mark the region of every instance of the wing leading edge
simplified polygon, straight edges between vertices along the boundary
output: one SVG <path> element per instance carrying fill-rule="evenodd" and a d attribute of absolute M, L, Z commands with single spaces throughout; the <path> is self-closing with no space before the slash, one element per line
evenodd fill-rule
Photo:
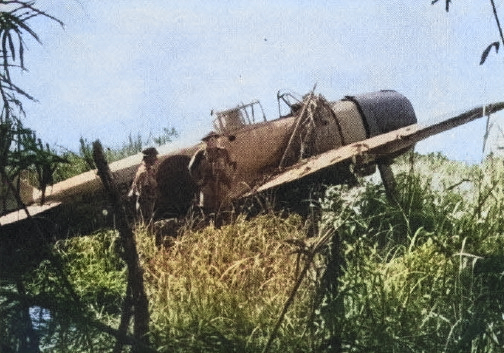
<path fill-rule="evenodd" d="M 334 149 L 328 151 L 301 161 L 274 175 L 253 190 L 244 195 L 245 197 L 288 183 L 301 179 L 324 169 L 338 164 L 356 157 L 360 157 L 368 163 L 396 155 L 414 145 L 415 143 L 432 136 L 504 109 L 504 102 L 498 102 L 477 107 L 455 116 L 441 121 L 422 124 L 414 124 L 358 142 Z"/>

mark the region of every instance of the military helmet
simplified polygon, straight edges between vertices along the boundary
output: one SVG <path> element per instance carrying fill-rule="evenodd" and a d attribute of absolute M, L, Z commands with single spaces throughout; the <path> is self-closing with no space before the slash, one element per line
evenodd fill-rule
<path fill-rule="evenodd" d="M 158 154 L 158 152 L 156 148 L 152 147 L 145 149 L 142 151 L 143 155 L 147 157 L 150 156 L 157 156 Z"/>
<path fill-rule="evenodd" d="M 221 136 L 221 135 L 215 132 L 216 131 L 212 131 L 210 132 L 202 138 L 202 141 L 206 141 L 213 137 L 217 138 Z"/>

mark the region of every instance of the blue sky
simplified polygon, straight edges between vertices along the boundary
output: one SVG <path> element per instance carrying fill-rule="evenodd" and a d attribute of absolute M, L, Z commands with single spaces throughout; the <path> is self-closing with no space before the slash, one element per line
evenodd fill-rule
<path fill-rule="evenodd" d="M 228 108 L 256 99 L 260 100 L 269 119 L 278 117 L 276 94 L 279 89 L 305 94 L 316 84 L 316 92 L 334 101 L 346 95 L 393 88 L 410 98 L 420 122 L 482 104 L 504 100 L 504 53 L 491 54 L 484 65 L 479 66 L 481 52 L 491 43 L 499 39 L 490 4 L 479 0 L 454 1 L 448 14 L 444 9 L 444 0 L 433 6 L 430 0 L 345 0 L 213 1 L 120 0 L 114 1 L 86 0 L 38 0 L 37 6 L 65 22 L 65 29 L 47 19 L 39 18 L 32 21 L 32 28 L 40 35 L 43 45 L 28 40 L 25 61 L 29 71 L 22 73 L 17 81 L 21 87 L 37 98 L 38 102 L 25 102 L 26 122 L 47 143 L 77 151 L 80 136 L 91 140 L 100 139 L 106 146 L 117 147 L 127 140 L 129 134 L 156 135 L 165 127 L 176 127 L 183 142 L 196 141 L 211 129 L 210 110 Z M 485 124 L 483 120 L 429 139 L 417 145 L 419 153 L 441 151 L 450 158 L 472 162 L 481 160 Z M 494 115 L 494 122 L 503 119 L 502 115 Z M 500 1 L 499 11 L 504 15 L 504 7 Z"/>

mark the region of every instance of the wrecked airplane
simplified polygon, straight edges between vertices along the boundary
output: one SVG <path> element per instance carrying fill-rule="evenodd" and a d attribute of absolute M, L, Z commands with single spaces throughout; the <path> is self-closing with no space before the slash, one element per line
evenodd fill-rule
<path fill-rule="evenodd" d="M 279 104 L 288 106 L 287 113 L 274 120 L 267 120 L 260 104 L 256 101 L 227 110 L 212 112 L 214 129 L 221 136 L 220 143 L 229 153 L 236 165 L 229 191 L 221 200 L 223 204 L 292 182 L 311 178 L 328 184 L 346 182 L 355 175 L 368 175 L 374 172 L 377 164 L 385 184 L 390 186 L 391 173 L 389 166 L 393 158 L 407 151 L 418 141 L 504 108 L 504 102 L 481 106 L 449 119 L 425 125 L 417 124 L 417 119 L 411 102 L 401 94 L 391 89 L 350 96 L 337 101 L 328 101 L 321 95 L 310 93 L 298 100 L 286 95 L 278 95 Z M 188 164 L 194 153 L 203 147 L 201 143 L 184 148 L 172 149 L 169 145 L 159 149 L 157 179 L 159 194 L 156 216 L 162 218 L 184 215 L 194 201 L 198 188 L 188 171 Z M 71 203 L 90 202 L 89 196 L 103 193 L 103 186 L 94 169 L 56 184 L 48 189 L 45 196 L 45 206 L 40 206 L 41 192 L 22 182 L 22 200 L 32 213 L 44 212 L 48 209 Z M 125 195 L 131 183 L 142 156 L 138 154 L 110 164 L 110 168 L 115 181 Z M 16 222 L 26 216 L 24 210 L 15 210 L 0 218 L 0 225 Z M 9 203 L 9 208 L 1 211 L 12 211 L 13 204 Z"/>

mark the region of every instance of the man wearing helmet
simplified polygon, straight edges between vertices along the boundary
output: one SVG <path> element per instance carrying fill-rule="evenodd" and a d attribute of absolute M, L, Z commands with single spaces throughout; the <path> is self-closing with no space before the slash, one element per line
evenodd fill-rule
<path fill-rule="evenodd" d="M 236 170 L 236 162 L 231 160 L 229 153 L 226 149 L 219 146 L 219 141 L 220 135 L 212 131 L 202 139 L 207 145 L 195 153 L 191 159 L 188 167 L 190 174 L 200 189 L 198 204 L 206 214 L 214 214 L 218 213 L 226 199 L 228 193 L 231 186 L 232 178 L 231 168 L 233 172 Z"/>
<path fill-rule="evenodd" d="M 155 205 L 158 195 L 158 187 L 156 178 L 157 166 L 157 159 L 158 151 L 152 147 L 142 151 L 143 155 L 143 159 L 137 171 L 128 195 L 128 197 L 136 196 L 136 202 L 135 207 L 140 219 L 146 222 L 150 222 L 154 214 Z"/>

